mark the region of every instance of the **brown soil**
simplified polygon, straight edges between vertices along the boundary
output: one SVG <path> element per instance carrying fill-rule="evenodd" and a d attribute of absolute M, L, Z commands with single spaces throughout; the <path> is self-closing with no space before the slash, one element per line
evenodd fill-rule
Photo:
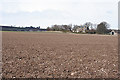
<path fill-rule="evenodd" d="M 2 49 L 3 71 L 3 77 L 8 78 L 21 78 L 19 77 L 26 78 L 33 78 L 31 77 L 38 78 L 87 78 L 117 78 L 118 72 L 118 41 L 117 43 L 118 37 L 116 36 L 111 36 L 91 35 L 78 34 L 60 33 L 55 33 L 35 32 L 3 32 L 2 35 Z"/>

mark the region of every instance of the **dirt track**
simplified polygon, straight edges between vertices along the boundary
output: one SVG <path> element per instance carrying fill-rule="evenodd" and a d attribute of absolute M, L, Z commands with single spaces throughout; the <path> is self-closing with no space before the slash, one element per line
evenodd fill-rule
<path fill-rule="evenodd" d="M 3 58 L 2 56 L 3 62 L 3 77 L 10 78 L 14 77 L 21 78 L 19 77 L 26 78 L 36 77 L 39 78 L 57 78 L 61 77 L 66 78 L 66 77 L 71 78 L 115 78 L 117 77 L 118 69 L 118 54 L 117 49 L 118 45 L 117 40 L 117 36 L 109 36 L 89 35 L 78 35 L 74 34 L 56 33 L 48 33 L 22 32 L 3 32 L 2 52 Z"/>

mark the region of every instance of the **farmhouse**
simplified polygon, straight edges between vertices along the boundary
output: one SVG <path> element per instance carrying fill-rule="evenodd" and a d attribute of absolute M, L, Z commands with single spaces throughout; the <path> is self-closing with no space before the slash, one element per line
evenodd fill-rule
<path fill-rule="evenodd" d="M 73 30 L 73 32 L 77 32 L 77 33 L 81 32 L 85 33 L 87 32 L 85 31 L 90 29 L 86 26 L 80 26 L 75 30 Z"/>

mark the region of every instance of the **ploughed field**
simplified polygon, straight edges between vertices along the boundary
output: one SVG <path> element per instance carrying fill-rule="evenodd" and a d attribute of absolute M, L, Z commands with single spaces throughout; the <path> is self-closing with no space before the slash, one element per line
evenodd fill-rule
<path fill-rule="evenodd" d="M 2 68 L 3 73 L 3 77 L 8 78 L 59 78 L 117 78 L 118 76 L 118 37 L 116 36 L 95 35 L 77 34 L 62 33 L 38 32 L 2 32 L 2 50 L 3 70 Z"/>

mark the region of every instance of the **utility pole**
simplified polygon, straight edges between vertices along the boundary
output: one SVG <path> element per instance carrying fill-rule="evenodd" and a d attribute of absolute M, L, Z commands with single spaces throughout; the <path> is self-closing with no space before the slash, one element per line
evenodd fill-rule
<path fill-rule="evenodd" d="M 118 28 L 120 31 L 120 0 L 118 3 Z"/>

